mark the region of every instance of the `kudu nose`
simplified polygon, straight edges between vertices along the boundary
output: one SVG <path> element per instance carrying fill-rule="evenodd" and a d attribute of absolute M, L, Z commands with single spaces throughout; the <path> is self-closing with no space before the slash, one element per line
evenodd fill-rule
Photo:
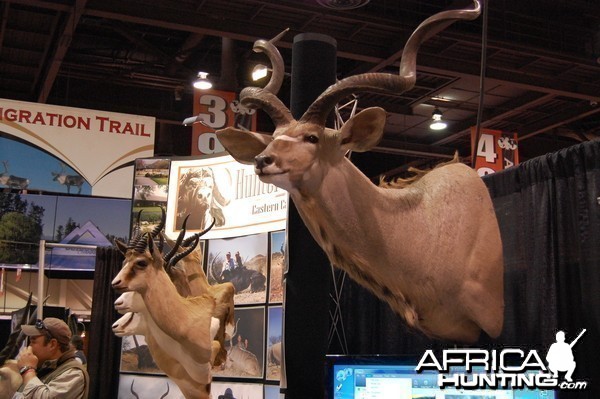
<path fill-rule="evenodd" d="M 267 155 L 259 155 L 255 157 L 255 162 L 256 168 L 260 170 L 267 166 L 271 165 L 273 162 L 273 158 Z"/>

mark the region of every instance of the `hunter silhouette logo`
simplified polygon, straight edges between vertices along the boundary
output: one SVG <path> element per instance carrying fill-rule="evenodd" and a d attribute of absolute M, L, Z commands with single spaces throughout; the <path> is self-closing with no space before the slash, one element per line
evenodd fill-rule
<path fill-rule="evenodd" d="M 572 377 L 576 367 L 572 349 L 587 330 L 583 329 L 576 338 L 569 343 L 565 342 L 565 331 L 556 332 L 556 342 L 551 345 L 546 355 L 546 362 L 542 361 L 542 356 L 536 349 L 526 350 L 508 347 L 501 349 L 456 348 L 443 350 L 441 354 L 437 354 L 432 350 L 426 350 L 415 369 L 418 372 L 429 370 L 438 371 L 437 381 L 439 388 L 472 389 L 546 389 L 579 390 L 587 388 L 588 381 L 573 381 Z M 560 378 L 559 373 L 564 373 L 564 380 Z"/>
<path fill-rule="evenodd" d="M 572 348 L 586 331 L 584 328 L 580 333 L 570 344 L 565 342 L 565 335 L 564 331 L 558 331 L 556 334 L 556 342 L 551 345 L 546 356 L 546 359 L 548 363 L 548 368 L 552 373 L 554 377 L 558 377 L 558 372 L 566 372 L 564 379 L 569 382 L 572 382 L 572 376 L 575 369 L 576 365 L 572 351 Z"/>

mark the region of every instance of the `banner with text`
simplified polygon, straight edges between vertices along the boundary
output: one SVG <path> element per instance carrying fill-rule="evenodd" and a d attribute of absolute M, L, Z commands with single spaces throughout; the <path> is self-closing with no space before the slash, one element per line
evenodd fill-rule
<path fill-rule="evenodd" d="M 195 90 L 193 111 L 197 121 L 201 121 L 201 123 L 194 123 L 192 129 L 192 138 L 191 155 L 207 155 L 223 153 L 225 150 L 216 137 L 215 131 L 227 127 L 235 127 L 246 130 L 256 130 L 256 121 L 255 110 L 242 106 L 236 98 L 236 94 L 232 92 L 210 90 L 206 91 L 202 90 Z"/>
<path fill-rule="evenodd" d="M 239 164 L 230 155 L 190 160 L 172 160 L 171 165 L 167 206 L 167 220 L 165 230 L 168 236 L 174 239 L 179 233 L 187 217 L 186 234 L 189 235 L 206 229 L 215 220 L 215 226 L 201 238 L 205 239 L 235 237 L 284 229 L 286 225 L 288 198 L 287 192 L 273 185 L 261 182 L 254 171 L 253 166 Z"/>
<path fill-rule="evenodd" d="M 475 150 L 475 169 L 480 176 L 489 174 L 506 169 L 519 163 L 518 142 L 517 133 L 508 133 L 497 130 L 485 129 L 481 129 L 481 134 L 477 143 L 475 145 L 476 127 L 471 127 L 471 138 L 472 146 Z"/>
<path fill-rule="evenodd" d="M 0 152 L 1 170 L 0 185 L 13 189 L 34 190 L 113 197 L 131 198 L 132 190 L 133 162 L 136 158 L 153 156 L 154 148 L 155 118 L 142 116 L 0 99 Z"/>

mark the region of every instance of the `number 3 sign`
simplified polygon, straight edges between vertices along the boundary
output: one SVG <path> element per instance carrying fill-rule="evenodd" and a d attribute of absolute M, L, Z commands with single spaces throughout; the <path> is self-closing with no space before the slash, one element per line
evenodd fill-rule
<path fill-rule="evenodd" d="M 223 128 L 232 126 L 242 129 L 254 131 L 256 123 L 255 110 L 246 108 L 240 104 L 236 97 L 235 93 L 214 90 L 206 91 L 195 90 L 193 112 L 203 122 L 193 124 L 192 133 L 192 142 L 191 155 L 206 155 L 224 152 L 225 150 L 216 137 L 215 131 Z"/>
<path fill-rule="evenodd" d="M 472 146 L 475 150 L 475 168 L 480 176 L 496 172 L 502 170 L 519 163 L 517 136 L 516 133 L 506 133 L 497 130 L 481 129 L 481 134 L 477 143 Z M 472 142 L 475 142 L 476 128 L 472 127 L 471 132 Z"/>

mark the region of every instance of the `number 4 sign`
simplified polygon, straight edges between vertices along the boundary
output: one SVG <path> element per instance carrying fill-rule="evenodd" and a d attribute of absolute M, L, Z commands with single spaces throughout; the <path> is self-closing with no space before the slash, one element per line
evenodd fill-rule
<path fill-rule="evenodd" d="M 510 167 L 519 163 L 517 135 L 514 133 L 506 133 L 497 130 L 481 129 L 481 133 L 478 142 L 471 146 L 475 149 L 475 168 L 480 176 L 493 173 Z M 471 131 L 472 144 L 474 143 L 476 134 L 476 128 L 472 126 Z"/>
<path fill-rule="evenodd" d="M 194 99 L 193 113 L 198 116 L 202 123 L 196 123 L 192 125 L 192 142 L 191 155 L 206 155 L 224 152 L 225 150 L 216 137 L 215 131 L 223 128 L 232 126 L 245 130 L 255 130 L 256 121 L 255 110 L 246 108 L 240 104 L 236 97 L 235 93 L 222 91 L 211 90 L 207 91 L 195 90 Z"/>

